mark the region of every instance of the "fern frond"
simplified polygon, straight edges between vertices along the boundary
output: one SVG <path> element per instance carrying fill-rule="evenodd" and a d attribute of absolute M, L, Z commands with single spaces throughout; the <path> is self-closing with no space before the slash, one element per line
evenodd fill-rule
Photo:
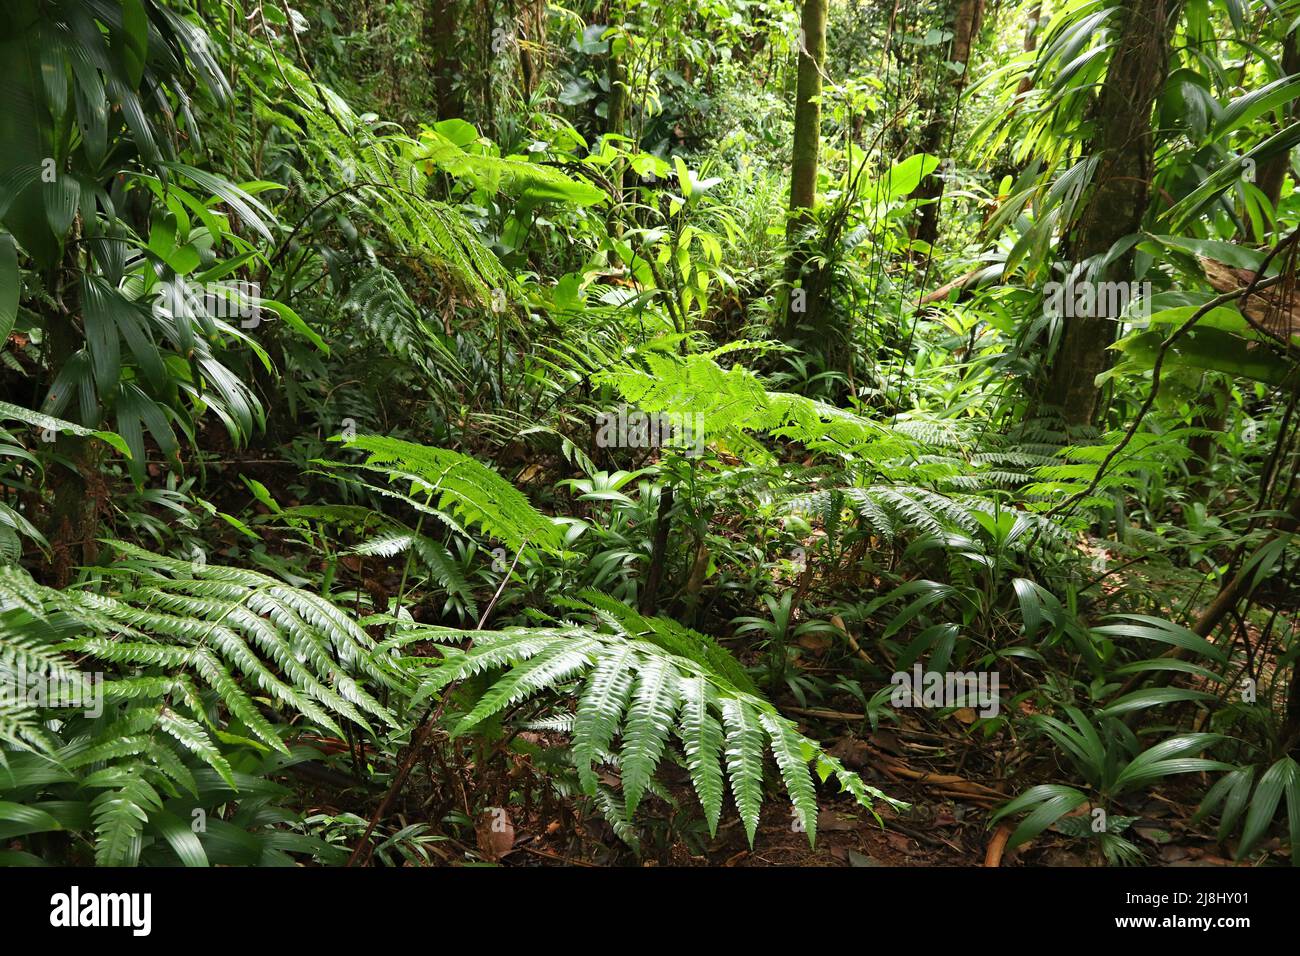
<path fill-rule="evenodd" d="M 141 850 L 142 832 L 151 812 L 162 810 L 162 799 L 134 766 L 123 768 L 116 767 L 91 775 L 82 785 L 91 789 L 107 788 L 93 800 L 91 805 L 96 835 L 96 863 L 100 866 L 116 866 L 133 865 L 138 859 Z"/>
<path fill-rule="evenodd" d="M 368 453 L 364 467 L 384 473 L 392 478 L 410 481 L 414 489 L 437 500 L 438 506 L 467 524 L 474 525 L 516 550 L 528 545 L 545 548 L 558 546 L 561 531 L 559 527 L 532 507 L 524 495 L 489 468 L 473 459 L 453 451 L 425 446 L 385 436 L 358 435 L 347 444 Z"/>
<path fill-rule="evenodd" d="M 629 817 L 634 814 L 637 806 L 663 753 L 680 698 L 677 686 L 679 675 L 668 660 L 654 657 L 644 657 L 639 660 L 637 681 L 623 731 L 620 761 L 624 794 Z"/>
<path fill-rule="evenodd" d="M 573 743 L 573 756 L 581 785 L 586 792 L 594 793 L 598 781 L 591 767 L 598 756 L 608 750 L 619 729 L 623 714 L 627 706 L 635 674 L 632 668 L 634 649 L 628 645 L 611 654 L 602 657 L 593 669 L 582 694 L 572 723 Z"/>
<path fill-rule="evenodd" d="M 765 742 L 765 736 L 758 710 L 743 699 L 724 697 L 721 701 L 725 739 L 725 760 L 734 798 L 751 846 L 754 840 L 761 806 Z"/>
<path fill-rule="evenodd" d="M 791 797 L 795 815 L 808 836 L 810 845 L 815 843 L 818 810 L 814 787 L 808 764 L 815 757 L 816 749 L 797 729 L 791 721 L 772 714 L 762 714 L 760 718 L 770 737 L 773 755 L 787 790 Z"/>
<path fill-rule="evenodd" d="M 727 778 L 751 843 L 758 826 L 767 756 L 770 749 L 802 825 L 815 835 L 816 803 L 808 764 L 815 762 L 822 780 L 832 775 L 866 807 L 882 796 L 832 759 L 757 693 L 738 688 L 728 676 L 715 670 L 697 644 L 689 657 L 659 643 L 660 619 L 641 618 L 629 609 L 602 612 L 616 634 L 578 627 L 520 628 L 497 632 L 454 630 L 409 623 L 399 625 L 398 644 L 421 640 L 446 645 L 473 640 L 470 650 L 446 646 L 443 658 L 409 657 L 403 663 L 420 681 L 423 695 L 434 694 L 467 677 L 496 674 L 454 727 L 459 734 L 542 693 L 578 698 L 573 721 L 573 756 L 584 792 L 596 794 L 601 788 L 593 766 L 606 758 L 621 769 L 625 811 L 630 818 L 646 792 L 655 792 L 654 770 L 664 760 L 670 739 L 676 738 L 711 832 L 721 816 Z M 585 672 L 587 679 L 574 689 L 574 680 Z"/>
<path fill-rule="evenodd" d="M 462 734 L 483 720 L 563 680 L 576 676 L 591 660 L 588 652 L 595 650 L 597 642 L 579 637 L 573 641 L 562 644 L 553 644 L 515 667 L 493 684 L 462 719 L 455 729 L 455 733 Z"/>
<path fill-rule="evenodd" d="M 719 708 L 716 691 L 702 675 L 683 679 L 679 687 L 683 700 L 680 726 L 678 730 L 692 782 L 701 804 L 711 835 L 715 835 L 721 814 L 724 794 L 724 782 L 719 759 L 723 744 L 722 726 L 713 714 Z"/>

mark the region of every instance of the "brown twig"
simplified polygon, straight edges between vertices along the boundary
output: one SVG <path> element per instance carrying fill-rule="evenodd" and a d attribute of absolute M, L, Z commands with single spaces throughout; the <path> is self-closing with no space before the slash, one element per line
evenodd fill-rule
<path fill-rule="evenodd" d="M 1005 847 L 1011 833 L 1010 826 L 1004 823 L 998 826 L 988 846 L 983 866 L 996 868 L 1000 866 Z"/>

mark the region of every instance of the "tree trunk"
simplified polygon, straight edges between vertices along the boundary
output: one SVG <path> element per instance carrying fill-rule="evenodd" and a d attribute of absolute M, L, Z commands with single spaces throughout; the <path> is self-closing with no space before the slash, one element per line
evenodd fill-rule
<path fill-rule="evenodd" d="M 606 74 L 609 90 L 607 105 L 607 134 L 614 136 L 625 136 L 629 93 L 626 61 L 624 56 L 616 46 L 619 36 L 612 36 L 609 41 L 610 48 L 606 66 Z M 627 172 L 621 161 L 617 161 L 611 169 L 610 185 L 613 202 L 610 206 L 608 220 L 610 232 L 621 239 L 624 231 L 622 209 L 624 178 Z"/>
<path fill-rule="evenodd" d="M 615 38 L 610 39 L 610 52 L 607 63 L 607 79 L 609 87 L 609 97 L 607 105 L 607 132 L 614 135 L 625 135 L 625 130 L 628 95 L 626 64 L 623 57 L 614 50 Z"/>
<path fill-rule="evenodd" d="M 424 18 L 422 26 L 423 42 L 427 65 L 432 78 L 436 114 L 439 119 L 455 118 L 463 115 L 463 103 L 454 86 L 455 61 L 454 53 L 457 31 L 457 17 L 456 0 L 429 0 L 424 10 Z"/>
<path fill-rule="evenodd" d="M 1118 241 L 1138 231 L 1147 209 L 1153 166 L 1152 108 L 1166 73 L 1170 20 L 1179 0 L 1124 0 L 1120 36 L 1094 112 L 1095 137 L 1088 152 L 1099 157 L 1091 192 L 1077 224 L 1071 245 L 1076 263 L 1106 255 Z M 1064 319 L 1060 343 L 1051 367 L 1045 400 L 1058 408 L 1067 424 L 1081 425 L 1093 422 L 1099 393 L 1094 379 L 1108 367 L 1108 348 L 1114 340 L 1117 323 L 1099 307 L 1092 315 Z M 1090 281 L 1105 281 L 1112 275 L 1125 282 L 1131 279 L 1132 254 L 1122 256 L 1107 269 L 1083 276 Z M 1115 297 L 1095 297 L 1111 302 Z"/>
<path fill-rule="evenodd" d="M 545 0 L 525 0 L 516 19 L 520 29 L 518 48 L 522 99 L 527 105 L 536 90 L 540 89 L 546 66 L 545 50 L 546 38 L 546 19 L 547 13 Z"/>
<path fill-rule="evenodd" d="M 827 9 L 827 0 L 804 0 L 801 19 L 802 46 L 799 52 L 795 112 L 790 203 L 791 212 L 812 208 L 815 202 L 820 130 L 820 99 L 825 56 Z"/>
<path fill-rule="evenodd" d="M 1275 208 L 1280 198 L 1282 185 L 1290 166 L 1291 149 L 1265 160 L 1259 167 L 1256 176 L 1256 184 Z M 1294 30 L 1285 37 L 1281 65 L 1283 73 L 1288 76 L 1300 73 L 1300 30 Z M 1294 101 L 1289 111 L 1290 117 L 1300 117 L 1300 107 Z M 1267 237 L 1261 236 L 1256 239 L 1262 243 Z"/>
<path fill-rule="evenodd" d="M 1029 18 L 1025 28 L 1023 43 L 1023 51 L 1027 53 L 1036 51 L 1038 31 L 1043 15 L 1043 3 L 1037 3 L 1030 11 Z M 1017 92 L 1017 98 L 1021 97 L 1033 87 L 1033 81 L 1031 75 L 1027 73 L 1019 82 Z"/>
<path fill-rule="evenodd" d="M 93 564 L 97 558 L 97 533 L 101 506 L 108 497 L 99 464 L 99 452 L 93 439 L 61 432 L 53 437 L 55 450 L 67 466 L 52 469 L 48 480 L 54 494 L 46 535 L 50 543 L 50 561 L 51 583 L 60 588 L 67 587 L 75 566 Z M 77 326 L 75 318 L 82 306 L 79 293 L 80 285 L 73 277 L 85 271 L 86 265 L 78 255 L 76 241 L 80 235 L 79 219 L 66 246 L 62 263 L 50 272 L 49 288 L 57 290 L 53 300 L 44 304 L 43 314 L 48 363 L 48 378 L 51 385 L 76 351 L 85 345 L 84 336 Z M 67 418 L 76 418 L 75 413 L 69 412 Z"/>
<path fill-rule="evenodd" d="M 815 204 L 820 133 L 820 99 L 825 58 L 828 0 L 804 0 L 801 17 L 801 41 L 798 63 L 791 175 L 791 184 L 787 238 L 792 247 L 786 265 L 786 277 L 790 285 L 800 277 L 807 257 L 806 250 L 795 244 L 799 231 L 810 219 L 809 213 Z M 812 305 L 806 291 L 801 295 L 788 295 L 787 300 L 786 325 L 787 338 L 802 320 L 811 318 Z"/>
<path fill-rule="evenodd" d="M 950 6 L 950 22 L 953 35 L 948 61 L 963 68 L 951 85 L 940 83 L 935 101 L 931 106 L 931 117 L 922 138 L 922 150 L 929 155 L 944 156 L 949 150 L 953 139 L 956 107 L 967 81 L 973 41 L 978 32 L 983 12 L 983 0 L 955 0 Z M 934 200 L 921 208 L 916 238 L 932 245 L 938 240 L 939 212 L 945 181 L 938 175 L 927 176 L 916 193 L 917 197 Z M 943 64 L 935 64 L 934 69 L 944 70 Z"/>
<path fill-rule="evenodd" d="M 493 61 L 514 39 L 513 22 L 498 26 L 495 0 L 488 0 L 481 8 L 482 24 L 482 49 L 480 53 L 482 60 L 478 67 L 480 76 L 480 90 L 483 130 L 490 139 L 496 137 L 496 111 L 494 81 L 495 70 Z"/>

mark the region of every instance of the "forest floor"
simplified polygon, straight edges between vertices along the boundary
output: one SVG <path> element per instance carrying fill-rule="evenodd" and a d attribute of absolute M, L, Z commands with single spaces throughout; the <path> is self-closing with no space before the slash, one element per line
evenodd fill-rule
<path fill-rule="evenodd" d="M 1030 771 L 1024 751 L 983 737 L 974 729 L 975 712 L 963 707 L 940 721 L 900 712 L 898 721 L 872 729 L 865 715 L 826 708 L 803 708 L 792 698 L 777 701 L 779 708 L 872 786 L 909 806 L 901 810 L 878 801 L 878 818 L 829 786 L 821 789 L 816 845 L 794 823 L 789 806 L 781 801 L 766 802 L 752 849 L 730 805 L 713 839 L 703 832 L 697 801 L 683 770 L 669 765 L 662 767 L 666 790 L 681 811 L 649 798 L 637 816 L 649 834 L 637 858 L 598 813 L 581 812 L 575 800 L 542 800 L 538 806 L 510 807 L 508 837 L 477 824 L 475 846 L 442 836 L 437 855 L 449 865 L 477 857 L 509 866 L 610 865 L 735 866 L 1097 866 L 1081 840 L 1050 829 L 1025 847 L 1002 852 L 1011 827 L 988 825 L 993 810 L 1023 789 L 1018 779 L 1068 778 L 1044 764 Z M 1229 851 L 1216 843 L 1211 827 L 1191 822 L 1202 787 L 1175 779 L 1121 811 L 1135 818 L 1127 834 L 1143 851 L 1148 866 L 1233 866 Z M 233 466 L 214 502 L 238 514 L 248 490 L 233 478 L 237 472 L 267 484 L 282 506 L 298 503 L 278 493 L 299 477 L 288 463 L 254 451 L 214 466 L 218 473 Z M 432 777 L 416 784 L 414 776 L 387 821 L 401 826 L 423 822 L 435 833 L 448 833 L 440 816 L 462 802 L 439 793 Z M 306 801 L 325 813 L 347 811 L 369 818 L 379 795 L 367 789 L 347 789 L 348 780 L 337 778 L 343 789 L 286 781 L 311 792 Z M 381 603 L 398 587 L 399 566 L 364 567 L 345 558 L 340 573 Z M 269 526 L 263 528 L 266 551 L 292 562 L 301 552 L 302 539 Z M 546 772 L 516 762 L 499 780 L 505 793 L 518 786 L 505 778 L 528 774 L 540 781 Z M 467 765 L 452 769 L 464 775 L 463 785 L 477 790 L 494 771 Z M 416 619 L 438 623 L 437 607 L 415 604 L 410 609 Z M 815 668 L 822 646 L 805 648 L 804 666 Z M 1143 568 L 1125 569 L 1135 586 L 1143 581 Z M 326 751 L 345 752 L 343 740 L 325 743 Z M 1088 816 L 1093 808 L 1086 803 L 1069 816 Z M 1276 838 L 1270 847 L 1281 862 L 1285 854 Z M 524 734 L 545 747 L 545 735 Z M 258 502 L 254 509 L 270 518 L 269 510 Z"/>
<path fill-rule="evenodd" d="M 724 819 L 716 837 L 699 852 L 682 839 L 657 853 L 644 850 L 641 865 L 703 866 L 929 867 L 938 866 L 1087 866 L 1099 863 L 1080 850 L 1080 840 L 1049 831 L 1024 848 L 1003 853 L 1000 848 L 1011 828 L 987 826 L 992 800 L 935 797 L 935 790 L 952 784 L 908 780 L 897 773 L 901 765 L 890 763 L 898 779 L 889 780 L 882 774 L 865 774 L 895 798 L 909 801 L 909 808 L 901 811 L 879 804 L 879 821 L 848 798 L 822 796 L 815 847 L 810 848 L 805 834 L 792 825 L 788 808 L 776 801 L 765 807 L 752 850 L 737 819 Z M 1195 808 L 1172 795 L 1160 794 L 1132 811 L 1141 814 L 1128 833 L 1145 852 L 1149 866 L 1233 866 L 1208 831 L 1202 832 L 1188 823 Z M 499 858 L 508 865 L 625 865 L 633 863 L 598 817 L 575 829 L 537 822 L 543 836 L 530 837 L 528 821 L 516 825 L 514 845 Z M 932 777 L 943 780 L 952 775 L 936 774 Z M 683 800 L 691 798 L 684 787 Z"/>

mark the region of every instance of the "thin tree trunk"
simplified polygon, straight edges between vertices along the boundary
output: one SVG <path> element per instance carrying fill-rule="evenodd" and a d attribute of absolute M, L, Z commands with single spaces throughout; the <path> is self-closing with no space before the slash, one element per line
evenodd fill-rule
<path fill-rule="evenodd" d="M 610 39 L 611 48 L 607 63 L 607 79 L 609 86 L 609 97 L 607 105 L 607 132 L 614 135 L 625 135 L 625 130 L 628 95 L 626 63 L 623 57 L 614 51 L 614 39 Z"/>
<path fill-rule="evenodd" d="M 522 99 L 527 104 L 534 92 L 540 88 L 546 65 L 545 51 L 546 35 L 546 0 L 525 0 L 516 20 L 520 27 L 518 46 Z"/>
<path fill-rule="evenodd" d="M 956 0 L 950 7 L 953 36 L 948 62 L 959 65 L 963 68 L 952 85 L 940 84 L 931 111 L 931 118 L 923 135 L 922 150 L 929 155 L 943 156 L 952 140 L 956 106 L 965 87 L 974 39 L 978 31 L 983 12 L 983 0 Z M 932 245 L 937 241 L 939 228 L 939 210 L 945 182 L 938 174 L 926 177 L 917 192 L 918 198 L 935 200 L 921 208 L 916 238 Z M 943 69 L 942 65 L 936 64 L 936 68 Z"/>
<path fill-rule="evenodd" d="M 666 487 L 661 491 L 655 522 L 651 559 L 646 578 L 638 600 L 638 609 L 643 615 L 652 616 L 656 614 L 658 605 L 658 596 L 663 578 L 667 557 L 667 548 L 671 526 L 671 517 L 674 501 L 673 488 Z"/>
<path fill-rule="evenodd" d="M 825 55 L 828 0 L 804 0 L 801 17 L 801 44 L 798 60 L 790 197 L 787 239 L 793 245 L 786 264 L 786 278 L 791 285 L 802 274 L 807 252 L 794 244 L 801 227 L 807 223 L 815 203 L 820 133 L 820 101 Z M 811 319 L 812 304 L 806 292 L 801 296 L 788 296 L 786 319 L 787 333 L 792 332 L 803 319 Z"/>
<path fill-rule="evenodd" d="M 483 46 L 481 53 L 483 60 L 479 67 L 481 79 L 480 88 L 485 132 L 490 137 L 496 137 L 494 76 L 494 58 L 502 51 L 503 45 L 513 41 L 513 23 L 498 26 L 496 22 L 496 0 L 489 0 L 482 8 Z"/>
<path fill-rule="evenodd" d="M 609 90 L 607 105 L 607 133 L 613 136 L 625 136 L 629 93 L 626 59 L 616 48 L 617 37 L 611 37 L 609 53 L 606 66 L 606 74 Z M 623 236 L 623 219 L 621 205 L 622 201 L 625 170 L 621 162 L 616 162 L 612 168 L 610 177 L 612 200 L 608 220 L 611 233 L 620 238 Z"/>
<path fill-rule="evenodd" d="M 1031 9 L 1025 29 L 1023 43 L 1023 51 L 1027 53 L 1036 51 L 1037 45 L 1038 31 L 1043 15 L 1043 3 L 1038 3 Z M 1017 90 L 1017 98 L 1021 97 L 1033 87 L 1033 81 L 1031 75 L 1027 73 L 1019 82 Z"/>
<path fill-rule="evenodd" d="M 1283 183 L 1290 166 L 1291 150 L 1286 150 L 1264 161 L 1259 167 L 1256 174 L 1256 184 L 1275 208 L 1279 200 Z M 1300 30 L 1295 30 L 1285 37 L 1281 65 L 1284 74 L 1291 75 L 1300 74 Z M 1294 101 L 1289 112 L 1291 117 L 1300 116 L 1300 107 Z M 1257 240 L 1263 242 L 1267 237 L 1259 236 Z"/>
<path fill-rule="evenodd" d="M 820 99 L 825 56 L 827 9 L 827 0 L 805 0 L 802 10 L 801 23 L 802 46 L 799 53 L 792 162 L 790 211 L 811 209 L 815 203 L 820 131 Z"/>
<path fill-rule="evenodd" d="M 1152 107 L 1166 74 L 1170 21 L 1179 0 L 1124 0 L 1119 39 L 1094 114 L 1095 138 L 1088 151 L 1099 157 L 1092 188 L 1071 244 L 1076 262 L 1107 255 L 1119 240 L 1138 231 L 1147 210 L 1153 166 Z M 1080 425 L 1094 421 L 1099 392 L 1094 379 L 1108 367 L 1108 349 L 1115 337 L 1116 316 L 1099 314 L 1064 319 L 1060 344 L 1050 370 L 1051 377 L 1044 398 L 1059 409 L 1067 424 Z M 1133 256 L 1122 256 L 1106 270 L 1085 277 L 1091 281 L 1106 281 L 1111 274 L 1128 282 Z"/>
<path fill-rule="evenodd" d="M 69 584 L 73 567 L 94 563 L 97 557 L 96 531 L 99 521 L 99 507 L 108 497 L 99 464 L 99 453 L 92 439 L 60 432 L 55 438 L 55 450 L 70 466 L 52 469 L 50 482 L 55 492 L 46 535 L 50 542 L 52 583 L 61 588 Z M 57 290 L 53 301 L 45 304 L 44 314 L 50 383 L 84 342 L 84 337 L 77 327 L 75 317 L 81 308 L 80 284 L 74 277 L 85 271 L 85 263 L 78 257 L 76 241 L 80 234 L 79 219 L 66 246 L 63 260 L 50 274 L 50 288 Z"/>

